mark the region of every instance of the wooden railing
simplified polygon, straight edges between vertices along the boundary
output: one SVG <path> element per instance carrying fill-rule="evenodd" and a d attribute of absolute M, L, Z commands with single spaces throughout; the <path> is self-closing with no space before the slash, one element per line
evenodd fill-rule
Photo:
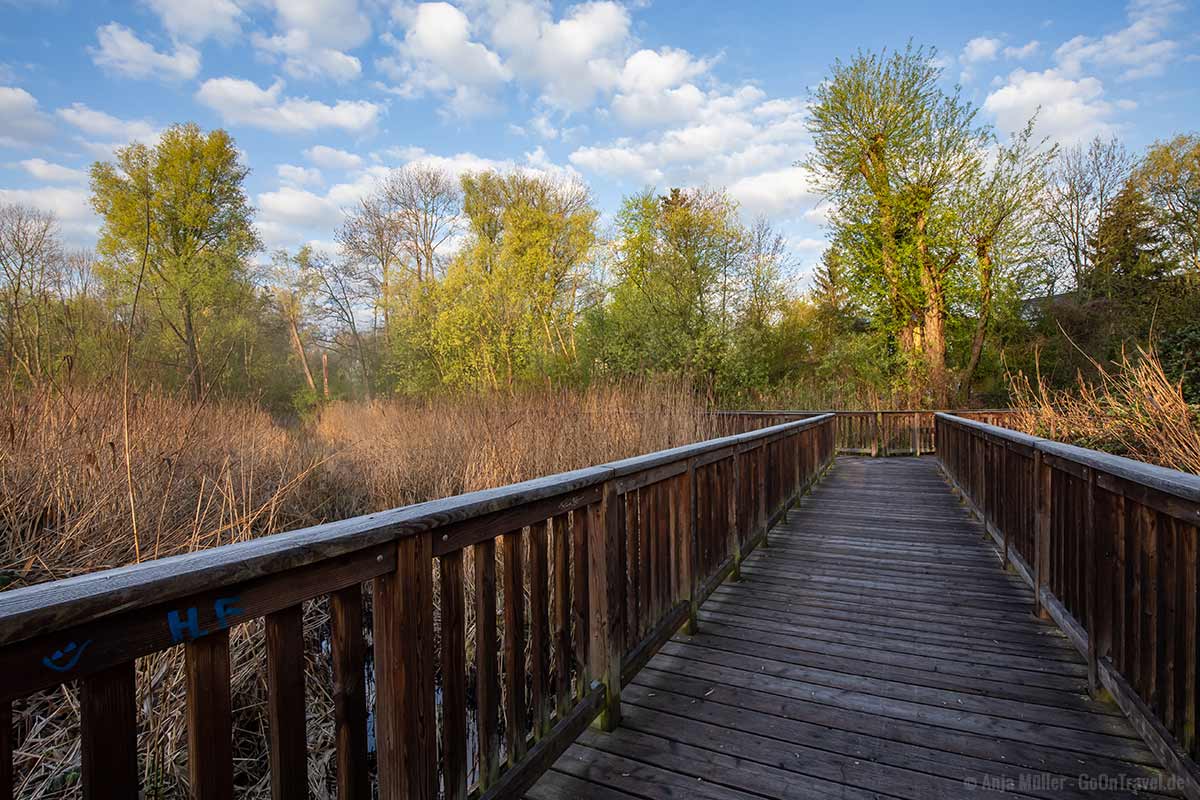
<path fill-rule="evenodd" d="M 369 612 L 376 692 L 374 708 L 376 775 L 380 798 L 519 797 L 589 723 L 611 729 L 619 722 L 621 687 L 680 625 L 695 628 L 697 607 L 817 478 L 835 455 L 834 417 L 828 414 L 610 464 L 0 594 L 0 798 L 13 792 L 13 700 L 77 680 L 83 796 L 136 797 L 139 780 L 134 659 L 181 644 L 185 651 L 189 789 L 196 798 L 230 798 L 234 790 L 229 628 L 264 617 L 272 794 L 280 799 L 308 796 L 303 602 L 328 597 L 332 629 L 328 649 L 332 661 L 338 797 L 369 798 L 364 612 Z"/>
<path fill-rule="evenodd" d="M 881 456 L 930 454 L 936 450 L 934 421 L 936 410 L 883 410 L 877 411 L 836 411 L 837 421 L 837 447 L 839 453 Z M 720 411 L 715 413 L 723 433 L 739 433 L 759 427 L 813 417 L 826 412 L 773 410 L 769 411 Z M 1014 412 L 1006 410 L 970 410 L 947 412 L 962 417 L 1002 426 Z"/>
<path fill-rule="evenodd" d="M 1036 610 L 1053 618 L 1088 660 L 1090 688 L 1109 691 L 1159 758 L 1185 782 L 1191 797 L 1200 796 L 1200 776 L 1195 763 L 1200 747 L 1197 734 L 1198 527 L 1200 523 L 1200 477 L 948 415 L 937 414 L 937 451 L 944 471 L 986 525 L 1002 555 L 1034 589 Z"/>

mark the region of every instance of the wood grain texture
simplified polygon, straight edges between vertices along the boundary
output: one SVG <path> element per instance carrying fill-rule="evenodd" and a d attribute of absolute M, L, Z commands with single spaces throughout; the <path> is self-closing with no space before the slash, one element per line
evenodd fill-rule
<path fill-rule="evenodd" d="M 498 722 L 500 695 L 499 671 L 497 666 L 496 567 L 496 553 L 495 540 L 487 540 L 475 545 L 473 554 L 475 578 L 474 600 L 476 625 L 476 715 L 477 729 L 479 786 L 485 789 L 494 783 L 499 773 L 499 726 Z"/>
<path fill-rule="evenodd" d="M 138 796 L 138 783 L 136 697 L 134 663 L 128 662 L 96 673 L 81 681 L 80 693 L 81 745 L 81 778 L 85 797 L 89 800 L 103 798 L 130 798 Z M 0 758 L 5 749 L 0 745 Z M 11 786 L 11 777 L 5 783 Z"/>
<path fill-rule="evenodd" d="M 456 551 L 443 556 L 440 560 L 442 716 L 442 754 L 443 788 L 446 800 L 466 800 L 468 794 L 466 666 L 466 650 L 465 591 L 463 551 Z"/>
<path fill-rule="evenodd" d="M 190 642 L 185 645 L 187 678 L 187 718 L 189 783 L 192 796 L 198 800 L 231 800 L 233 793 L 232 715 L 230 677 L 229 630 L 221 630 Z"/>
<path fill-rule="evenodd" d="M 362 588 L 357 584 L 330 594 L 331 642 L 333 677 L 333 694 L 337 773 L 337 795 L 340 800 L 367 800 L 371 796 L 367 762 L 367 716 L 364 671 L 365 649 Z"/>
<path fill-rule="evenodd" d="M 268 696 L 269 752 L 273 798 L 306 798 L 308 794 L 304 641 L 302 605 L 296 605 L 266 616 L 265 623 Z"/>
<path fill-rule="evenodd" d="M 504 615 L 503 638 L 504 659 L 503 674 L 506 742 L 509 763 L 514 764 L 524 757 L 526 746 L 526 731 L 528 726 L 526 688 L 527 665 L 526 656 L 526 626 L 524 580 L 524 533 L 520 530 L 504 534 L 502 538 Z"/>

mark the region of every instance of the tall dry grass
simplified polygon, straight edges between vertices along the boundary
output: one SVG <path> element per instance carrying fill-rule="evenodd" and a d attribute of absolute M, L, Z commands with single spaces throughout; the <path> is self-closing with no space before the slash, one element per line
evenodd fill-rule
<path fill-rule="evenodd" d="M 286 429 L 251 404 L 223 403 L 196 406 L 154 391 L 138 395 L 130 410 L 128 475 L 122 436 L 124 420 L 119 394 L 104 391 L 34 392 L 10 397 L 0 408 L 0 428 L 8 443 L 0 454 L 0 584 L 9 588 L 237 541 L 305 525 L 576 468 L 711 437 L 716 430 L 701 401 L 682 383 L 641 382 L 591 388 L 587 392 L 547 391 L 515 397 L 331 405 L 308 429 Z M 187 796 L 182 649 L 176 648 L 138 660 L 139 723 L 142 781 L 147 797 Z M 79 796 L 78 703 L 69 685 L 16 703 L 18 796 L 31 798 Z M 261 621 L 232 629 L 232 685 L 237 749 L 236 782 L 241 796 L 268 796 L 265 658 Z M 325 648 L 328 620 L 323 600 L 305 604 L 311 790 L 316 797 L 329 797 L 333 774 L 331 679 Z"/>
<path fill-rule="evenodd" d="M 1098 376 L 1090 381 L 1079 376 L 1075 387 L 1067 392 L 1049 389 L 1039 375 L 1032 383 L 1024 373 L 1010 376 L 1012 407 L 1017 413 L 1009 426 L 1031 434 L 1108 452 L 1200 475 L 1200 407 L 1187 404 L 1179 383 L 1170 379 L 1153 350 L 1138 348 L 1136 354 L 1123 353 L 1120 361 L 1110 365 L 1093 362 Z"/>

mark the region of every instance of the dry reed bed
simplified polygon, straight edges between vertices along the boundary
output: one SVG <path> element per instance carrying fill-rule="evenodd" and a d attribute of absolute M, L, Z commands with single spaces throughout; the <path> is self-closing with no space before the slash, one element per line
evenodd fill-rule
<path fill-rule="evenodd" d="M 1048 388 L 1039 375 L 1033 383 L 1023 374 L 1010 376 L 1012 407 L 1017 413 L 1009 426 L 1031 434 L 1108 452 L 1200 475 L 1200 407 L 1187 404 L 1179 383 L 1170 379 L 1153 351 L 1139 348 L 1134 356 L 1124 353 L 1120 361 L 1108 366 L 1093 362 L 1098 376 L 1091 382 L 1080 376 L 1072 391 L 1055 391 Z"/>
<path fill-rule="evenodd" d="M 331 405 L 308 430 L 288 430 L 248 404 L 216 403 L 195 407 L 163 393 L 138 394 L 130 406 L 128 460 L 120 396 L 100 391 L 32 392 L 10 397 L 0 409 L 7 445 L 0 454 L 0 586 L 13 587 L 237 541 L 319 522 L 563 471 L 711 437 L 715 433 L 700 401 L 682 384 L 639 382 L 593 388 L 583 393 L 549 391 L 515 397 Z M 145 797 L 186 797 L 186 739 L 181 648 L 175 648 L 138 661 L 139 723 Z M 79 797 L 78 704 L 70 686 L 16 703 L 18 796 L 32 798 Z M 237 756 L 235 776 L 240 796 L 268 796 L 264 655 L 261 621 L 232 630 L 232 670 Z M 306 603 L 305 621 L 308 662 L 310 785 L 315 797 L 329 797 L 332 777 L 331 672 L 325 652 L 328 620 L 324 601 Z"/>

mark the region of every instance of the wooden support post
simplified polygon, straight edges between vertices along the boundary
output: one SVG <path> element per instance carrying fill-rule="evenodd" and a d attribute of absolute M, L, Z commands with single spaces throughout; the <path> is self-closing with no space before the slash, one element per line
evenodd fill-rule
<path fill-rule="evenodd" d="M 525 756 L 527 710 L 525 690 L 528 669 L 526 659 L 524 584 L 523 575 L 523 531 L 519 529 L 504 534 L 502 538 L 504 611 L 503 656 L 504 698 L 508 762 L 511 767 Z"/>
<path fill-rule="evenodd" d="M 591 618 L 590 625 L 589 670 L 591 678 L 605 686 L 605 696 L 601 710 L 592 724 L 605 731 L 612 731 L 619 725 L 621 712 L 620 705 L 622 654 L 625 640 L 623 591 L 626 573 L 623 549 L 624 537 L 623 525 L 624 509 L 615 484 L 610 481 L 604 484 L 600 503 L 592 505 L 589 523 L 589 583 Z"/>
<path fill-rule="evenodd" d="M 755 472 L 755 485 L 756 499 L 755 506 L 757 510 L 756 530 L 761 532 L 763 548 L 768 546 L 768 526 L 769 510 L 767 506 L 768 496 L 768 486 L 767 475 L 769 468 L 769 449 L 771 445 L 764 443 L 757 451 L 757 460 Z"/>
<path fill-rule="evenodd" d="M 1099 551 L 1096 525 L 1095 498 L 1096 477 L 1093 469 L 1084 467 L 1087 479 L 1085 499 L 1084 539 L 1087 550 L 1087 557 L 1083 560 L 1086 571 L 1085 580 L 1086 627 L 1088 632 L 1088 649 L 1087 653 L 1089 692 L 1094 698 L 1100 690 L 1097 667 L 1097 654 L 1100 635 L 1096 612 L 1099 570 L 1101 558 Z"/>
<path fill-rule="evenodd" d="M 85 798 L 138 797 L 137 730 L 134 662 L 130 661 L 105 669 L 82 680 L 80 698 L 81 732 L 81 775 Z M 1 721 L 11 736 L 11 721 L 4 715 Z M 10 775 L 6 786 L 12 786 Z M 4 748 L 0 747 L 0 757 Z"/>
<path fill-rule="evenodd" d="M 335 733 L 337 744 L 337 797 L 341 800 L 369 800 L 371 792 L 367 768 L 367 716 L 364 671 L 365 649 L 362 607 L 362 588 L 358 583 L 330 594 L 331 640 Z"/>
<path fill-rule="evenodd" d="M 728 480 L 726 485 L 720 495 L 727 498 L 727 512 L 726 517 L 728 544 L 732 557 L 732 572 L 730 579 L 736 582 L 741 580 L 740 570 L 741 550 L 738 533 L 738 501 L 741 488 L 741 473 L 738 454 L 729 457 L 727 466 Z"/>
<path fill-rule="evenodd" d="M 187 678 L 187 719 L 189 786 L 191 796 L 197 800 L 231 800 L 233 793 L 232 709 L 231 704 L 229 644 L 229 630 L 223 629 L 188 642 L 185 647 Z"/>
<path fill-rule="evenodd" d="M 914 412 L 912 422 L 912 448 L 914 456 L 918 457 L 921 455 L 920 438 L 920 422 L 921 414 L 918 412 Z"/>
<path fill-rule="evenodd" d="M 496 539 L 488 539 L 475 545 L 473 550 L 475 578 L 474 594 L 476 622 L 476 715 L 478 750 L 478 770 L 480 787 L 485 789 L 495 783 L 499 775 L 499 739 L 498 706 L 500 693 L 497 666 L 496 577 Z"/>
<path fill-rule="evenodd" d="M 465 636 L 465 580 L 463 550 L 457 550 L 440 558 L 441 646 L 441 659 L 443 712 L 442 729 L 443 787 L 445 800 L 465 800 L 468 796 L 466 669 Z"/>
<path fill-rule="evenodd" d="M 689 612 L 685 630 L 690 635 L 695 635 L 698 631 L 698 598 L 697 561 L 699 549 L 698 542 L 696 471 L 695 459 L 688 461 L 688 470 L 683 476 L 682 527 L 679 540 L 683 543 L 682 565 L 684 572 L 681 582 L 685 597 L 689 603 Z"/>
<path fill-rule="evenodd" d="M 308 793 L 303 612 L 303 605 L 295 605 L 268 615 L 265 619 L 271 781 L 273 798 L 306 798 Z"/>
<path fill-rule="evenodd" d="M 1042 606 L 1041 593 L 1049 579 L 1052 478 L 1051 467 L 1045 463 L 1041 450 L 1034 450 L 1034 475 L 1037 513 L 1035 529 L 1036 541 L 1035 613 L 1041 618 L 1045 619 L 1049 617 L 1047 610 Z"/>
<path fill-rule="evenodd" d="M 374 620 L 377 699 L 376 704 L 377 758 L 380 800 L 433 800 L 437 790 L 437 757 L 433 659 L 435 651 L 433 635 L 432 536 L 424 533 L 401 538 L 397 544 L 397 569 L 374 580 Z"/>

